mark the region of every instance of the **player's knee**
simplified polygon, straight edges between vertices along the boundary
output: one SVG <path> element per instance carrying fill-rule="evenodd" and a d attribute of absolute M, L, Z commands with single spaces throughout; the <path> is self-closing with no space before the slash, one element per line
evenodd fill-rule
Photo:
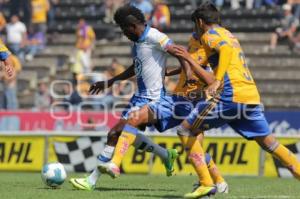
<path fill-rule="evenodd" d="M 139 118 L 131 118 L 128 120 L 128 124 L 132 126 L 137 127 L 139 126 L 141 122 Z"/>
<path fill-rule="evenodd" d="M 197 136 L 197 138 L 201 145 L 203 145 L 204 136 L 204 132 L 203 131 L 199 131 L 195 133 Z"/>
<path fill-rule="evenodd" d="M 128 119 L 127 123 L 132 126 L 137 127 L 141 125 L 146 123 L 146 118 L 143 114 L 139 114 L 138 116 L 134 113 L 130 113 L 129 115 L 129 119 Z"/>

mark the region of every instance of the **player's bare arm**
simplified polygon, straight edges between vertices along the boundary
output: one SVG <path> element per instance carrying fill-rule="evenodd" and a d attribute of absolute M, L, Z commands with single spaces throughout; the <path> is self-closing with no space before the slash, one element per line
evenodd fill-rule
<path fill-rule="evenodd" d="M 180 74 L 180 73 L 182 69 L 181 67 L 173 70 L 168 71 L 170 70 L 166 70 L 165 76 L 174 76 Z"/>
<path fill-rule="evenodd" d="M 105 89 L 110 87 L 117 81 L 127 80 L 135 75 L 134 69 L 134 65 L 132 65 L 128 68 L 122 73 L 106 81 L 99 81 L 91 85 L 90 90 L 89 88 L 89 93 L 93 95 L 96 94 L 97 94 Z"/>
<path fill-rule="evenodd" d="M 172 44 L 173 45 L 169 45 L 167 51 L 169 54 L 177 58 L 180 63 L 181 66 L 185 72 L 187 81 L 185 82 L 188 83 L 193 83 L 197 80 L 194 80 L 192 73 L 192 70 L 189 65 L 190 64 L 185 63 L 186 61 L 181 57 L 180 57 L 176 54 L 178 45 Z"/>
<path fill-rule="evenodd" d="M 199 65 L 191 56 L 184 47 L 178 46 L 176 46 L 176 55 L 180 57 L 185 60 L 198 77 L 204 80 L 208 85 L 212 84 L 215 80 L 215 76 L 213 75 L 214 74 L 205 70 L 200 66 Z"/>

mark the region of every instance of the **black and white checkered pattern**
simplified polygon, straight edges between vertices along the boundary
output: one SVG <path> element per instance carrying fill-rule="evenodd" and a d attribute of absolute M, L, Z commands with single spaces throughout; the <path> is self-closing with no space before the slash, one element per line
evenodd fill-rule
<path fill-rule="evenodd" d="M 97 165 L 97 156 L 99 156 L 101 152 L 104 148 L 106 141 L 106 137 L 81 137 L 71 142 L 54 142 L 54 146 L 58 161 L 63 164 L 66 170 L 70 172 L 89 172 L 93 170 Z"/>
<path fill-rule="evenodd" d="M 293 177 L 293 176 L 289 170 L 280 163 L 280 161 L 275 158 L 273 158 L 277 171 L 279 177 Z M 297 156 L 298 160 L 300 160 L 300 142 L 296 143 L 290 144 L 289 145 L 285 145 L 287 148 Z"/>

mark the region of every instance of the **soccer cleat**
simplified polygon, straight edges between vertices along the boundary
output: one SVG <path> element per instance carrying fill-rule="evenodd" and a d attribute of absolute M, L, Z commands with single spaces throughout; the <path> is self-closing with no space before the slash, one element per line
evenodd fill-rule
<path fill-rule="evenodd" d="M 226 195 L 229 191 L 229 187 L 228 184 L 224 181 L 225 182 L 217 183 L 216 185 L 218 193 L 226 193 Z"/>
<path fill-rule="evenodd" d="M 98 165 L 98 169 L 102 174 L 106 174 L 105 173 L 112 177 L 112 178 L 116 178 L 120 176 L 120 170 L 118 166 L 114 163 L 110 161 L 105 163 L 101 163 Z"/>
<path fill-rule="evenodd" d="M 95 189 L 95 185 L 91 185 L 88 181 L 87 178 L 72 178 L 68 181 L 73 185 L 73 187 L 79 190 L 82 190 L 91 191 Z"/>
<path fill-rule="evenodd" d="M 184 197 L 184 198 L 188 199 L 192 199 L 203 198 L 207 196 L 209 197 L 209 196 L 213 195 L 217 192 L 217 188 L 214 186 L 201 186 L 199 187 L 194 191 L 190 193 L 185 194 Z"/>
<path fill-rule="evenodd" d="M 169 149 L 167 150 L 168 156 L 168 157 L 166 161 L 164 163 L 166 171 L 166 175 L 168 176 L 172 176 L 172 174 L 174 171 L 174 162 L 178 156 L 178 153 L 176 149 Z"/>
<path fill-rule="evenodd" d="M 216 185 L 218 194 L 219 193 L 226 193 L 226 195 L 229 191 L 229 187 L 228 184 L 224 181 L 225 182 L 217 183 Z M 193 193 L 199 186 L 200 188 L 200 182 L 197 182 L 193 184 L 193 191 L 192 189 Z"/>

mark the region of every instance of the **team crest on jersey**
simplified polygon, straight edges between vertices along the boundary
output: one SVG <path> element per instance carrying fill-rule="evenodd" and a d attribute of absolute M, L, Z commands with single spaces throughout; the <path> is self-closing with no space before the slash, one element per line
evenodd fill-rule
<path fill-rule="evenodd" d="M 133 61 L 133 62 L 135 69 L 135 73 L 137 77 L 140 77 L 142 72 L 142 64 L 141 60 L 137 57 L 135 57 Z"/>

